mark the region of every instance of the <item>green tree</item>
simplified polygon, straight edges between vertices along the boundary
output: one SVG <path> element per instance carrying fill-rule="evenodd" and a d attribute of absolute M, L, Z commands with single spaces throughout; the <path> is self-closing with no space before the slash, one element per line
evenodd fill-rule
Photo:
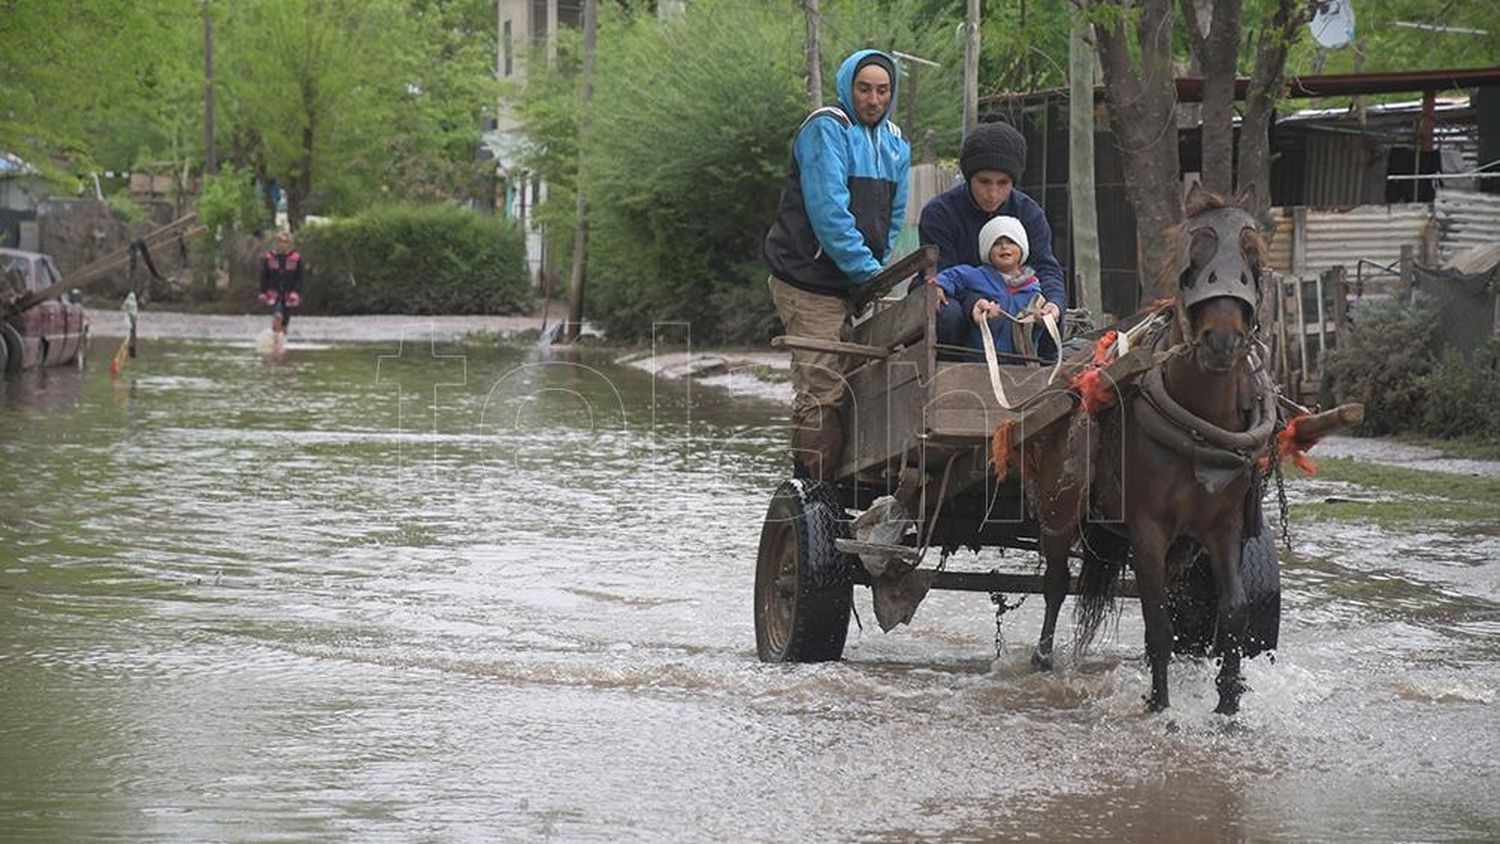
<path fill-rule="evenodd" d="M 143 157 L 181 159 L 187 152 L 184 127 L 201 129 L 201 108 L 196 123 L 182 109 L 192 83 L 193 42 L 185 41 L 193 21 L 174 0 L 93 0 L 68 6 L 65 13 L 52 3 L 9 3 L 0 15 L 0 92 L 0 149 L 21 156 L 59 186 L 76 187 L 80 178 L 97 169 L 127 169 Z"/>
<path fill-rule="evenodd" d="M 786 172 L 793 133 L 808 110 L 803 84 L 803 23 L 788 4 L 704 0 L 690 4 L 682 18 L 668 21 L 607 5 L 601 22 L 591 132 L 582 156 L 582 176 L 590 198 L 589 315 L 619 339 L 648 335 L 655 321 L 689 322 L 698 339 L 761 342 L 776 326 L 765 289 L 761 248 Z M 846 0 L 826 0 L 822 5 L 826 101 L 832 102 L 834 74 L 843 57 L 868 43 L 937 60 L 943 69 L 923 68 L 916 124 L 940 129 L 958 126 L 960 66 L 949 20 L 927 17 L 923 3 L 907 0 L 876 4 Z M 517 107 L 531 141 L 526 165 L 549 181 L 549 197 L 534 218 L 549 223 L 549 241 L 561 247 L 568 242 L 577 173 L 577 91 L 568 75 L 576 42 L 563 42 L 561 71 L 541 72 L 534 61 Z M 942 132 L 937 143 L 940 152 L 957 152 L 957 132 Z M 898 96 L 895 118 L 900 124 L 910 112 Z"/>

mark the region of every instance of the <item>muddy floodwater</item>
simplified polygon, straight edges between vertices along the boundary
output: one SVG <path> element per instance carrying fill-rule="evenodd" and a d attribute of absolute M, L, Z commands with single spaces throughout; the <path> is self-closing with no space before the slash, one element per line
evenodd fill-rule
<path fill-rule="evenodd" d="M 1147 716 L 1140 611 L 1129 605 L 1101 645 L 1075 659 L 1061 624 L 1058 671 L 1034 675 L 1026 660 L 1042 614 L 1038 597 L 1004 618 L 999 655 L 993 607 L 983 594 L 939 593 L 926 600 L 912 626 L 880 634 L 862 588 L 843 663 L 808 666 L 761 665 L 755 654 L 751 596 L 756 545 L 769 496 L 783 474 L 784 407 L 612 365 L 607 354 L 551 359 L 530 348 L 427 343 L 415 335 L 405 341 L 325 346 L 293 343 L 282 363 L 261 359 L 250 343 L 151 341 L 113 382 L 98 340 L 88 369 L 30 373 L 0 385 L 0 837 L 24 839 L 781 840 L 1415 840 L 1500 839 L 1500 537 L 1452 525 L 1391 534 L 1373 526 L 1294 525 L 1295 554 L 1284 561 L 1281 652 L 1246 665 L 1251 690 L 1237 718 L 1214 716 L 1213 665 L 1174 663 L 1171 711 Z M 990 553 L 951 561 L 984 569 L 1001 562 Z"/>

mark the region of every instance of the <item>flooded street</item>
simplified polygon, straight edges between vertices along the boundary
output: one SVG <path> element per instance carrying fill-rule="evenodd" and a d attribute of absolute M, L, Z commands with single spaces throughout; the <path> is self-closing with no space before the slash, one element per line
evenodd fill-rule
<path fill-rule="evenodd" d="M 113 383 L 98 339 L 88 369 L 30 373 L 0 385 L 0 838 L 249 839 L 876 840 L 1100 837 L 1125 841 L 1500 839 L 1500 535 L 1294 524 L 1295 557 L 1284 561 L 1281 652 L 1246 664 L 1250 693 L 1238 718 L 1214 717 L 1213 665 L 1174 664 L 1171 711 L 1148 717 L 1140 611 L 1128 605 L 1111 635 L 1080 661 L 1072 656 L 1070 617 L 1060 627 L 1058 672 L 1033 675 L 1027 662 L 1043 609 L 1038 597 L 1005 617 L 998 660 L 993 607 L 982 594 L 934 593 L 908 627 L 880 634 L 863 588 L 842 664 L 773 667 L 757 661 L 751 607 L 756 545 L 769 497 L 784 473 L 785 408 L 612 365 L 607 353 L 555 360 L 525 348 L 409 341 L 342 345 L 293 344 L 282 363 L 263 361 L 248 342 L 151 341 Z M 954 567 L 989 568 L 995 559 L 958 555 Z"/>

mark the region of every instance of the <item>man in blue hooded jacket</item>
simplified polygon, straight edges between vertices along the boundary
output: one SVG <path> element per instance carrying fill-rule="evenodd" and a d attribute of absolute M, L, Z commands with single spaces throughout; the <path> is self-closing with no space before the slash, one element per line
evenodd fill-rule
<path fill-rule="evenodd" d="M 847 342 L 853 314 L 850 296 L 878 272 L 896 240 L 905 211 L 910 148 L 888 116 L 894 109 L 898 71 L 895 58 L 879 50 L 861 50 L 846 58 L 835 75 L 839 103 L 814 110 L 800 125 L 775 219 L 764 241 L 763 254 L 771 273 L 769 284 L 774 304 L 789 336 Z M 831 479 L 836 471 L 843 444 L 842 407 L 845 391 L 843 355 L 792 349 L 792 378 L 795 391 L 792 415 L 792 452 L 795 475 Z"/>
<path fill-rule="evenodd" d="M 964 138 L 959 159 L 963 182 L 931 199 L 922 209 L 919 220 L 920 242 L 939 247 L 938 267 L 939 271 L 955 266 L 986 266 L 986 256 L 978 254 L 977 235 L 990 220 L 1001 215 L 1019 218 L 1029 241 L 1029 258 L 1048 306 L 1061 327 L 1067 301 L 1062 268 L 1052 251 L 1052 232 L 1042 207 L 1031 197 L 1015 186 L 1026 169 L 1027 145 L 1024 136 L 1008 123 L 998 121 L 979 125 Z M 939 341 L 959 345 L 972 325 L 955 303 L 944 303 L 937 315 Z M 1043 354 L 1056 354 L 1049 347 Z"/>

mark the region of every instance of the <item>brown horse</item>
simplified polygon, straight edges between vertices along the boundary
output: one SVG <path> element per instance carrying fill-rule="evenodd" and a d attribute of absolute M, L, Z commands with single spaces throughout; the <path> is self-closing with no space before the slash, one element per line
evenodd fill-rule
<path fill-rule="evenodd" d="M 1129 535 L 1130 557 L 1141 601 L 1153 681 L 1147 707 L 1154 712 L 1168 707 L 1167 666 L 1173 651 L 1173 627 L 1167 606 L 1169 550 L 1180 537 L 1191 537 L 1205 549 L 1218 590 L 1216 650 L 1221 658 L 1218 713 L 1236 713 L 1243 687 L 1239 666 L 1246 641 L 1246 598 L 1238 567 L 1248 511 L 1258 517 L 1259 487 L 1256 462 L 1264 453 L 1274 427 L 1274 395 L 1253 354 L 1263 243 L 1247 206 L 1253 206 L 1254 194 L 1243 194 L 1232 202 L 1194 188 L 1187 199 L 1187 222 L 1168 234 L 1178 289 L 1169 333 L 1162 330 L 1157 365 L 1121 395 L 1115 405 L 1092 416 L 1080 407 L 1067 425 L 1029 446 L 1035 468 L 1035 506 L 1042 530 L 1046 616 L 1032 660 L 1037 669 L 1050 669 L 1056 622 L 1069 585 L 1068 552 L 1080 536 L 1085 516 L 1123 525 Z M 1079 609 L 1079 648 L 1088 643 L 1105 612 L 1108 586 L 1118 566 L 1101 579 L 1086 555 Z"/>

